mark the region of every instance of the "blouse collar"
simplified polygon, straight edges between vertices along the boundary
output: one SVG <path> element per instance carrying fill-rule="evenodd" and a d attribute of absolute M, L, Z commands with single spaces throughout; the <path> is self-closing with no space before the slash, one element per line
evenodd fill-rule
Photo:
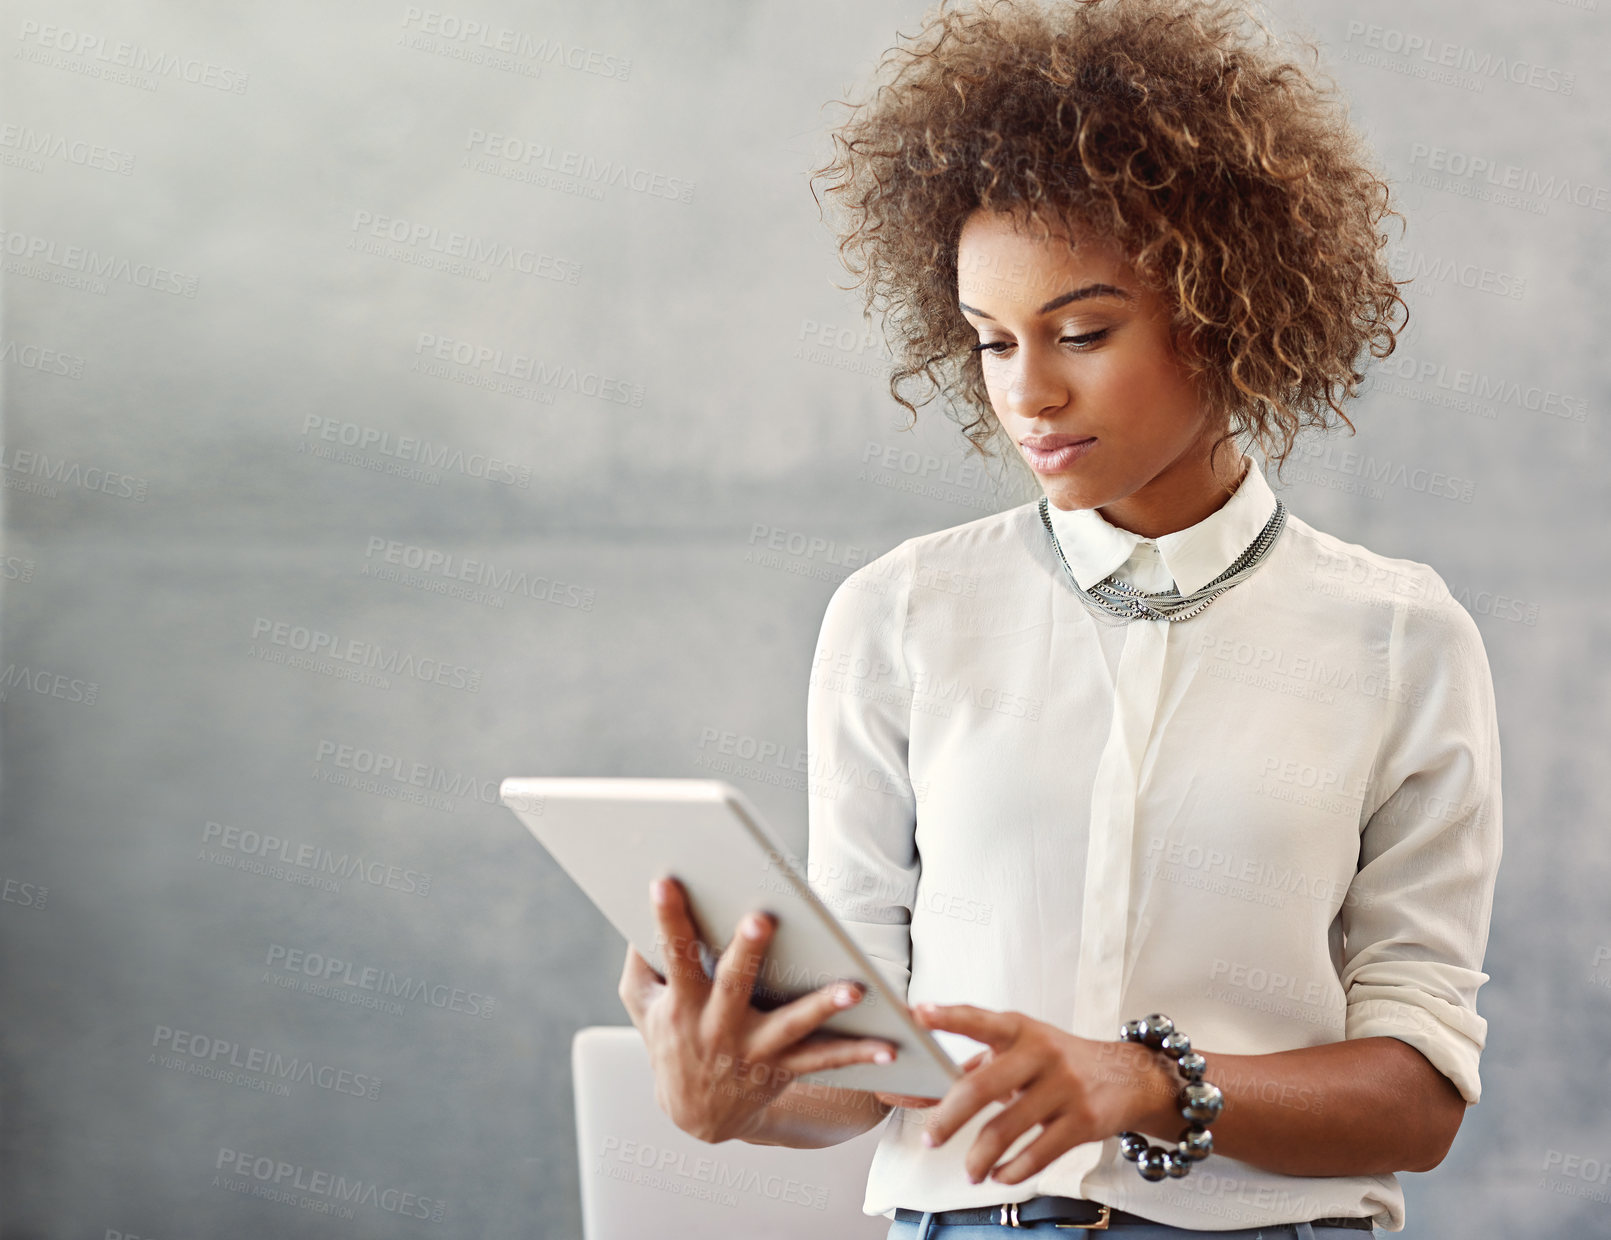
<path fill-rule="evenodd" d="M 1220 575 L 1252 543 L 1275 510 L 1276 498 L 1257 462 L 1250 460 L 1238 489 L 1216 510 L 1192 526 L 1150 540 L 1109 523 L 1096 509 L 1063 510 L 1048 502 L 1049 513 L 1062 553 L 1080 586 L 1089 588 L 1120 568 L 1142 542 L 1155 542 L 1165 566 L 1181 595 L 1189 594 Z"/>

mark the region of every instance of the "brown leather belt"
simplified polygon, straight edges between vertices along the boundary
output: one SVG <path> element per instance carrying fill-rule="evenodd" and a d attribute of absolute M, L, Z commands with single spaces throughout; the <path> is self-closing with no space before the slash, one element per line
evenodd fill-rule
<path fill-rule="evenodd" d="M 1146 1224 L 1158 1225 L 1157 1220 L 1118 1210 L 1094 1201 L 1055 1196 L 1039 1196 L 1023 1202 L 939 1211 L 932 1214 L 930 1222 L 939 1225 L 963 1224 L 986 1225 L 998 1224 L 1016 1228 L 1042 1222 L 1050 1222 L 1059 1227 L 1099 1231 L 1114 1226 Z M 1329 1217 L 1308 1220 L 1310 1226 L 1373 1230 L 1373 1225 L 1369 1217 Z M 897 1207 L 895 1217 L 898 1222 L 921 1222 L 925 1212 Z"/>

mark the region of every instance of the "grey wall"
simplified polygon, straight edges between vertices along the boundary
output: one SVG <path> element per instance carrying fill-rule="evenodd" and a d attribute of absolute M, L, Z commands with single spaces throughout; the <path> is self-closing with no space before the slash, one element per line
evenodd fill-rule
<path fill-rule="evenodd" d="M 800 776 L 720 750 L 802 746 L 806 673 L 822 607 L 846 569 L 900 541 L 1020 502 L 1024 492 L 955 479 L 961 439 L 936 413 L 905 436 L 805 182 L 840 94 L 924 11 L 911 1 L 526 4 L 490 0 L 439 11 L 525 42 L 499 64 L 433 33 L 402 3 L 121 4 L 8 2 L 3 22 L 4 434 L 3 688 L 4 1236 L 579 1236 L 568 1040 L 580 1025 L 627 1021 L 615 992 L 624 945 L 492 796 L 508 773 L 700 775 L 720 769 L 804 846 Z M 1289 470 L 1289 507 L 1341 537 L 1435 565 L 1475 614 L 1489 649 L 1502 716 L 1507 836 L 1481 1008 L 1490 1023 L 1484 1094 L 1443 1168 L 1408 1182 L 1411 1234 L 1607 1235 L 1611 849 L 1606 848 L 1606 458 L 1607 14 L 1596 3 L 1310 3 L 1277 9 L 1277 23 L 1316 34 L 1411 214 L 1401 269 L 1425 269 L 1404 348 L 1356 409 L 1360 434 Z M 341 1220 L 234 1193 L 216 1169 L 221 1148 L 378 1183 L 443 1203 L 440 1223 L 366 1207 Z M 201 1044 L 193 1034 L 350 1073 L 275 1093 L 189 1071 Z M 327 998 L 283 966 L 296 950 L 445 987 L 379 1010 L 342 1001 L 374 992 L 337 980 Z M 400 673 L 366 682 L 292 665 L 299 628 L 408 657 L 443 684 Z M 545 579 L 547 593 L 453 597 L 387 560 L 439 553 Z M 324 889 L 249 868 L 261 836 L 382 864 Z M 1521 58 L 1518 83 L 1493 69 L 1427 77 L 1404 37 L 1461 55 Z M 603 186 L 542 170 L 570 159 L 627 167 L 632 182 Z M 406 436 L 454 454 L 434 473 L 396 472 Z M 400 780 L 356 777 L 376 760 L 447 786 L 419 804 Z M 1468 168 L 1478 160 L 1536 182 L 1500 199 Z M 486 388 L 496 352 L 538 372 L 511 391 Z M 457 233 L 509 259 L 443 269 Z M 478 132 L 548 148 L 530 163 L 488 154 Z M 833 546 L 757 557 L 771 535 Z M 120 80 L 130 56 L 178 67 Z M 890 470 L 865 464 L 892 444 L 912 450 Z M 77 246 L 112 266 L 86 282 Z M 1416 469 L 1457 478 L 1446 499 Z M 1470 371 L 1499 394 L 1467 400 Z"/>

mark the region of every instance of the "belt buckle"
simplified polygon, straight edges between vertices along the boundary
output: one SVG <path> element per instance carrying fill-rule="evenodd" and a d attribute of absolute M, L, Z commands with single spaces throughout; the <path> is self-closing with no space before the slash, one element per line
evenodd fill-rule
<path fill-rule="evenodd" d="M 1100 1214 L 1095 1222 L 1079 1224 L 1069 1223 L 1053 1223 L 1054 1228 L 1067 1229 L 1077 1229 L 1098 1230 L 1107 1229 L 1109 1225 L 1110 1206 L 1105 1203 L 1100 1203 Z"/>
<path fill-rule="evenodd" d="M 1096 1221 L 1089 1223 L 1065 1223 L 1053 1222 L 1053 1227 L 1060 1229 L 1075 1229 L 1100 1230 L 1109 1228 L 1110 1207 L 1104 1203 L 1100 1203 L 1100 1212 Z M 1001 1225 L 1019 1229 L 1025 1229 L 1018 1219 L 1018 1203 L 1014 1202 L 1000 1206 L 1000 1217 L 998 1221 Z"/>

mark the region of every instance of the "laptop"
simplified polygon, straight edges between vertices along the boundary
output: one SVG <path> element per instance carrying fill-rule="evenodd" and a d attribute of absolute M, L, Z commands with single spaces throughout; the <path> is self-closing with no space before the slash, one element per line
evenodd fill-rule
<path fill-rule="evenodd" d="M 709 1144 L 678 1129 L 656 1102 L 653 1072 L 642 1037 L 634 1026 L 585 1026 L 573 1037 L 572 1058 L 584 1240 L 643 1240 L 647 1236 L 730 1238 L 741 1240 L 885 1240 L 892 1222 L 887 1216 L 862 1214 L 869 1165 L 887 1120 L 837 1146 L 815 1149 L 754 1145 L 736 1139 Z"/>

